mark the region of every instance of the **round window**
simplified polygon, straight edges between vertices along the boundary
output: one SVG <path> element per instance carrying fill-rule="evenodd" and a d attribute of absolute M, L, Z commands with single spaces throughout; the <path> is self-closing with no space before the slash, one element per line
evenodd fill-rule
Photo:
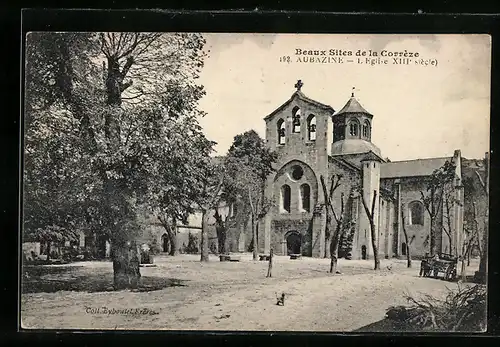
<path fill-rule="evenodd" d="M 292 168 L 292 170 L 291 175 L 294 180 L 300 180 L 302 177 L 304 173 L 302 167 L 301 167 L 297 165 Z"/>

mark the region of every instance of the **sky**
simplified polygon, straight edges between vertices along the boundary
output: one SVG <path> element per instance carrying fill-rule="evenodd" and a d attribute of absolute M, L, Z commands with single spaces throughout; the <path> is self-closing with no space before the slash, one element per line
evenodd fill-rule
<path fill-rule="evenodd" d="M 489 35 L 205 34 L 207 56 L 199 82 L 204 85 L 207 95 L 199 103 L 207 114 L 200 122 L 208 138 L 216 142 L 217 155 L 225 155 L 235 135 L 254 128 L 262 137 L 265 138 L 265 117 L 290 98 L 298 79 L 303 81 L 302 91 L 306 96 L 340 110 L 350 98 L 353 86 L 357 100 L 373 115 L 372 142 L 392 161 L 453 155 L 453 150 L 460 149 L 464 158 L 483 158 L 489 148 L 491 42 Z M 296 49 L 353 51 L 353 63 L 306 63 L 297 61 Z M 380 57 L 381 51 L 411 52 L 420 54 L 409 65 L 394 65 L 391 57 Z M 379 52 L 379 58 L 388 59 L 388 65 L 357 64 L 356 50 Z M 415 65 L 417 59 L 431 60 L 438 65 Z M 280 62 L 280 57 L 289 56 L 291 63 Z"/>

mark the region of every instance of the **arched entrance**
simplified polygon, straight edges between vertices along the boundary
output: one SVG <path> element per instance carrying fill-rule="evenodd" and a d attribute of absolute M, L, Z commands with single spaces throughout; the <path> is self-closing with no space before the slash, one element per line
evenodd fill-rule
<path fill-rule="evenodd" d="M 163 234 L 161 238 L 162 244 L 162 252 L 169 252 L 169 238 L 167 234 Z"/>
<path fill-rule="evenodd" d="M 299 232 L 295 231 L 289 231 L 289 232 L 285 234 L 285 238 L 287 250 L 287 255 L 294 254 L 301 254 L 302 248 L 302 236 Z"/>

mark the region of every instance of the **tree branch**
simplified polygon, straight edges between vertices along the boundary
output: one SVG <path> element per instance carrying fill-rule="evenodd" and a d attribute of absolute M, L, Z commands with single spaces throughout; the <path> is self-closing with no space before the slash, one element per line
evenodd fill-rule
<path fill-rule="evenodd" d="M 130 69 L 134 62 L 134 58 L 132 56 L 128 56 L 125 64 L 120 73 L 121 78 L 124 79 L 126 75 Z"/>
<path fill-rule="evenodd" d="M 475 174 L 476 174 L 479 180 L 481 186 L 485 192 L 487 195 L 488 193 L 487 188 L 485 183 L 482 178 L 480 174 L 477 170 L 475 170 Z"/>
<path fill-rule="evenodd" d="M 120 88 L 120 90 L 122 93 L 133 84 L 133 81 L 131 80 L 128 81 L 124 83 L 121 83 Z M 129 100 L 131 99 L 130 97 Z"/>
<path fill-rule="evenodd" d="M 333 207 L 332 200 L 332 196 L 328 194 L 325 181 L 323 176 L 321 174 L 320 178 L 321 184 L 323 189 L 325 201 L 325 208 L 328 210 L 329 207 L 336 222 L 338 223 L 339 220 L 338 220 L 337 216 Z M 330 187 L 334 187 L 333 181 L 335 181 L 332 178 L 332 186 Z M 331 189 L 331 191 L 334 191 L 334 189 Z"/>
<path fill-rule="evenodd" d="M 424 191 L 420 191 L 423 204 L 430 216 L 432 217 L 432 213 L 428 202 L 425 201 L 427 201 L 423 192 Z"/>

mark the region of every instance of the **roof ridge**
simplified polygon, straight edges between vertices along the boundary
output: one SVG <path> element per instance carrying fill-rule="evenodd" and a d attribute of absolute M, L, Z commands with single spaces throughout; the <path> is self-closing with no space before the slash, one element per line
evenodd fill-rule
<path fill-rule="evenodd" d="M 348 161 L 343 158 L 335 158 L 331 155 L 329 155 L 329 158 L 351 168 L 352 169 L 357 170 L 355 171 L 360 171 L 361 169 L 355 165 L 355 164 Z"/>
<path fill-rule="evenodd" d="M 264 121 L 268 119 L 280 111 L 293 100 L 296 96 L 304 101 L 308 102 L 317 106 L 323 108 L 330 110 L 333 114 L 335 113 L 335 109 L 331 106 L 320 102 L 315 100 L 308 97 L 300 91 L 295 91 L 290 98 L 278 107 L 271 112 L 271 113 L 264 117 Z"/>
<path fill-rule="evenodd" d="M 454 158 L 452 157 L 454 156 L 445 156 L 441 157 L 432 157 L 422 158 L 410 159 L 406 160 L 392 161 L 392 160 L 385 163 L 398 163 L 407 162 L 423 160 L 443 159 L 445 159 Z"/>
<path fill-rule="evenodd" d="M 351 96 L 342 109 L 335 114 L 337 115 L 347 113 L 364 113 L 373 116 L 370 112 L 368 112 L 354 96 Z"/>
<path fill-rule="evenodd" d="M 333 107 L 331 106 L 320 102 L 307 96 L 303 93 L 300 91 L 298 91 L 294 93 L 296 94 L 300 97 L 304 99 L 305 99 L 305 101 L 311 102 L 322 106 L 326 108 L 332 109 L 334 111 Z"/>

